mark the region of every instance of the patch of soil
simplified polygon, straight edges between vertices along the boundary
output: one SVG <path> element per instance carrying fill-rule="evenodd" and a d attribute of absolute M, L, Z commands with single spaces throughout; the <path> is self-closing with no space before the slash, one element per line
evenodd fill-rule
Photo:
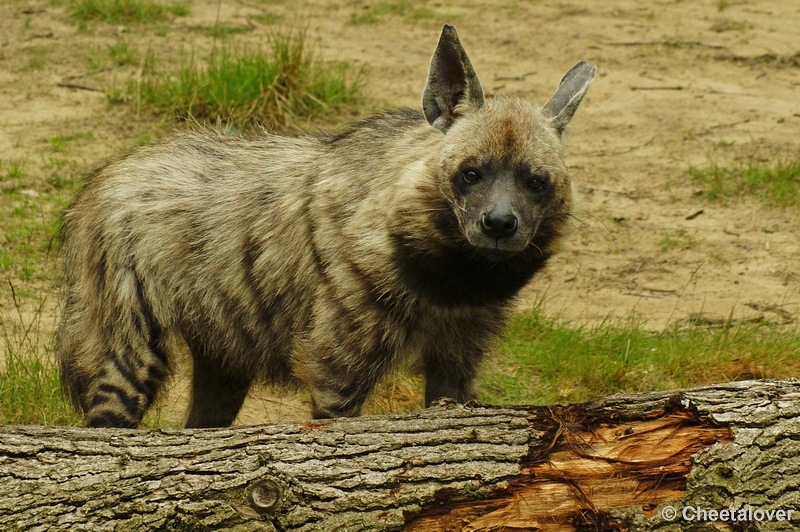
<path fill-rule="evenodd" d="M 738 198 L 725 203 L 709 202 L 687 175 L 688 166 L 724 165 L 745 154 L 773 162 L 800 149 L 800 42 L 800 4 L 793 0 L 711 2 L 642 2 L 623 0 L 610 4 L 548 1 L 523 3 L 494 0 L 472 3 L 418 2 L 427 12 L 381 15 L 374 23 L 350 23 L 372 3 L 353 1 L 191 2 L 190 14 L 149 28 L 91 24 L 88 32 L 79 30 L 62 7 L 53 7 L 48 1 L 10 1 L 0 7 L 0 160 L 27 157 L 31 178 L 47 194 L 45 160 L 48 137 L 92 133 L 73 141 L 69 158 L 80 173 L 129 148 L 154 131 L 149 119 L 125 106 L 111 106 L 102 92 L 58 85 L 64 81 L 99 89 L 135 78 L 147 49 L 176 61 L 181 51 L 202 57 L 212 46 L 209 31 L 218 23 L 242 29 L 235 39 L 249 43 L 261 43 L 276 26 L 259 22 L 279 18 L 284 26 L 304 27 L 324 58 L 365 66 L 367 98 L 373 107 L 418 107 L 429 61 L 443 22 L 454 23 L 488 94 L 517 94 L 542 105 L 553 92 L 564 72 L 581 59 L 597 64 L 599 73 L 567 136 L 565 152 L 579 199 L 575 230 L 561 254 L 523 293 L 520 310 L 545 299 L 547 311 L 580 323 L 634 316 L 656 331 L 701 312 L 710 319 L 730 316 L 744 321 L 761 315 L 779 321 L 795 321 L 798 314 L 800 223 L 796 208 L 778 209 L 753 198 Z M 290 395 L 274 409 L 275 396 L 259 391 L 240 417 L 242 424 L 307 417 L 307 405 Z M 102 56 L 109 46 L 122 41 L 137 52 L 139 63 L 117 66 Z"/>

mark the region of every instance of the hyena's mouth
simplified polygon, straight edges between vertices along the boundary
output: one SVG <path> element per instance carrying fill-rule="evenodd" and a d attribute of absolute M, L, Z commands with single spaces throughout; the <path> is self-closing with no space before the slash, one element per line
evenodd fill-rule
<path fill-rule="evenodd" d="M 464 235 L 471 246 L 477 251 L 486 256 L 495 260 L 501 260 L 527 249 L 532 243 L 539 229 L 539 224 L 532 228 L 520 229 L 518 220 L 509 223 L 506 230 L 492 230 L 492 227 L 487 228 L 487 221 L 482 220 L 465 230 Z"/>
<path fill-rule="evenodd" d="M 467 239 L 471 246 L 483 254 L 495 258 L 503 258 L 524 250 L 527 246 L 527 240 L 521 235 L 516 235 L 511 238 L 504 238 L 487 235 L 482 232 L 473 232 L 466 235 Z"/>

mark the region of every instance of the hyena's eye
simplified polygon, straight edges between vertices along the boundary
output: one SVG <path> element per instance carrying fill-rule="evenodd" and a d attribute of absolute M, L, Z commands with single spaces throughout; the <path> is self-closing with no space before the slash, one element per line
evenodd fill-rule
<path fill-rule="evenodd" d="M 528 181 L 527 185 L 530 189 L 535 190 L 539 190 L 544 187 L 545 183 L 545 178 L 539 176 L 535 176 Z"/>
<path fill-rule="evenodd" d="M 462 173 L 462 177 L 465 182 L 469 184 L 473 184 L 479 181 L 481 178 L 480 174 L 474 170 L 466 170 Z"/>

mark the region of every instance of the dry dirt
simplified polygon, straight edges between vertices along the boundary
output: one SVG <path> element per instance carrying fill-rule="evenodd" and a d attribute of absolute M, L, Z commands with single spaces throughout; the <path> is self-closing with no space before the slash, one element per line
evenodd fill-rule
<path fill-rule="evenodd" d="M 508 2 L 497 0 L 425 3 L 433 18 L 387 15 L 374 23 L 350 24 L 351 17 L 365 12 L 371 1 L 191 1 L 190 14 L 150 29 L 97 24 L 82 33 L 62 8 L 46 2 L 10 0 L 0 7 L 0 160 L 28 157 L 29 182 L 22 184 L 48 194 L 44 179 L 49 137 L 82 134 L 71 142 L 70 159 L 80 173 L 135 145 L 152 127 L 127 106 L 109 106 L 103 93 L 57 86 L 63 80 L 99 88 L 137 76 L 138 65 L 115 66 L 102 56 L 108 46 L 123 40 L 142 57 L 148 47 L 160 56 L 177 58 L 181 49 L 202 56 L 212 45 L 207 31 L 218 22 L 246 30 L 235 37 L 242 42 L 260 42 L 277 26 L 258 23 L 260 14 L 279 15 L 283 26 L 304 26 L 326 60 L 346 60 L 365 67 L 367 99 L 372 108 L 418 106 L 429 60 L 443 22 L 454 23 L 488 94 L 516 94 L 543 105 L 565 71 L 581 58 L 598 65 L 598 77 L 573 122 L 564 150 L 579 197 L 578 224 L 563 253 L 525 291 L 521 309 L 545 299 L 547 312 L 581 323 L 635 316 L 656 330 L 701 311 L 707 316 L 745 319 L 761 314 L 776 320 L 797 319 L 799 299 L 800 220 L 796 208 L 779 209 L 748 197 L 721 204 L 706 200 L 686 173 L 690 165 L 726 164 L 746 154 L 769 163 L 800 148 L 800 4 L 795 0 L 740 0 L 573 2 Z M 295 396 L 278 397 L 259 392 L 239 418 L 242 423 L 307 417 L 307 408 Z M 665 251 L 663 241 L 668 234 L 680 244 Z M 173 394 L 170 404 L 183 402 Z"/>

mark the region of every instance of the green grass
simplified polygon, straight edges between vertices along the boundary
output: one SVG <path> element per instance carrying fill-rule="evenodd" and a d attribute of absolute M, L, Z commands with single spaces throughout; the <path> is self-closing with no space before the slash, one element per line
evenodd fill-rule
<path fill-rule="evenodd" d="M 51 148 L 55 152 L 68 152 L 67 139 L 63 134 L 60 133 L 55 136 L 48 138 L 47 141 Z"/>
<path fill-rule="evenodd" d="M 4 178 L 13 180 L 22 178 L 24 174 L 27 162 L 27 158 L 23 157 L 10 159 L 6 162 L 0 161 L 0 175 L 4 176 Z"/>
<path fill-rule="evenodd" d="M 685 327 L 656 332 L 646 330 L 633 320 L 618 323 L 606 322 L 594 327 L 581 327 L 548 317 L 537 309 L 514 320 L 510 325 L 497 355 L 487 361 L 481 382 L 480 401 L 496 404 L 550 404 L 581 401 L 616 392 L 635 392 L 755 378 L 796 376 L 800 368 L 800 335 L 796 329 L 772 323 L 749 323 L 737 325 L 728 322 L 717 328 L 709 328 L 699 319 Z"/>
<path fill-rule="evenodd" d="M 92 21 L 101 21 L 112 24 L 148 23 L 166 20 L 170 16 L 185 16 L 188 12 L 188 3 L 184 2 L 164 3 L 158 3 L 146 0 L 73 0 L 70 9 L 71 16 L 80 23 L 86 23 Z"/>
<path fill-rule="evenodd" d="M 108 46 L 108 53 L 110 58 L 115 65 L 120 66 L 136 63 L 136 57 L 134 52 L 129 47 L 127 43 L 123 41 L 120 41 L 115 44 Z"/>
<path fill-rule="evenodd" d="M 105 58 L 105 54 L 101 52 L 100 48 L 94 45 L 89 45 L 84 53 L 89 69 L 95 70 L 101 67 Z"/>
<path fill-rule="evenodd" d="M 198 64 L 194 59 L 171 75 L 148 72 L 139 86 L 134 83 L 129 87 L 131 102 L 153 110 L 166 116 L 215 123 L 229 121 L 236 127 L 260 125 L 276 129 L 288 129 L 299 121 L 318 117 L 351 105 L 356 101 L 359 89 L 361 72 L 347 63 L 325 64 L 308 50 L 304 32 L 294 33 L 273 33 L 266 49 L 251 49 L 224 43 L 215 48 L 207 64 Z"/>
<path fill-rule="evenodd" d="M 68 156 L 71 142 L 78 139 L 85 140 L 93 138 L 92 132 L 66 134 L 60 133 L 43 141 L 47 148 L 38 150 L 42 161 L 28 172 L 27 158 L 17 158 L 0 164 L 0 181 L 10 181 L 14 184 L 0 192 L 0 280 L 13 279 L 34 283 L 49 282 L 55 274 L 52 256 L 57 241 L 54 237 L 60 227 L 62 211 L 83 183 L 83 179 L 77 172 L 77 162 Z"/>
<path fill-rule="evenodd" d="M 63 396 L 60 387 L 59 372 L 48 346 L 43 345 L 44 334 L 40 331 L 43 300 L 33 309 L 32 318 L 27 318 L 20 297 L 32 294 L 18 294 L 10 282 L 6 289 L 11 291 L 11 308 L 0 306 L 0 424 L 76 425 L 80 423 L 79 416 Z"/>
<path fill-rule="evenodd" d="M 800 204 L 800 151 L 792 157 L 770 163 L 751 161 L 741 161 L 729 167 L 724 167 L 713 164 L 704 168 L 690 167 L 689 174 L 693 180 L 703 186 L 705 195 L 712 201 L 721 201 L 728 198 L 734 198 L 746 195 L 754 195 L 762 199 L 766 205 L 783 206 L 792 206 Z"/>
<path fill-rule="evenodd" d="M 50 255 L 56 242 L 53 236 L 57 232 L 61 222 L 59 217 L 43 212 L 43 202 L 41 198 L 33 198 L 25 194 L 26 189 L 13 191 L 4 195 L 11 199 L 11 205 L 2 205 L 5 217 L 2 224 L 5 240 L 0 249 L 0 273 L 3 279 L 10 275 L 24 281 L 40 281 L 47 280 L 51 274 Z M 52 200 L 52 204 L 59 207 L 64 204 L 62 193 L 45 201 Z"/>
<path fill-rule="evenodd" d="M 685 250 L 695 247 L 699 242 L 695 236 L 682 229 L 675 232 L 665 232 L 659 243 L 662 252 L 666 252 L 675 249 Z"/>
<path fill-rule="evenodd" d="M 720 253 L 710 253 L 709 256 L 711 259 L 717 262 L 725 264 L 729 263 L 729 261 Z"/>
<path fill-rule="evenodd" d="M 0 424 L 75 424 L 81 421 L 61 394 L 58 371 L 52 355 L 52 332 L 57 314 L 51 307 L 58 295 L 54 287 L 59 277 L 54 257 L 58 242 L 54 237 L 60 227 L 61 213 L 82 183 L 75 171 L 76 162 L 68 157 L 74 141 L 90 141 L 92 132 L 72 131 L 44 137 L 34 149 L 42 158 L 35 157 L 30 161 L 25 157 L 3 160 L 0 166 L 0 181 L 12 181 L 15 186 L 0 191 Z"/>
<path fill-rule="evenodd" d="M 269 13 L 263 13 L 263 14 L 252 16 L 251 20 L 263 25 L 271 25 L 276 23 L 282 20 L 283 18 L 282 16 Z"/>
<path fill-rule="evenodd" d="M 45 46 L 36 46 L 29 51 L 31 56 L 28 61 L 27 68 L 30 69 L 38 69 L 43 67 L 47 65 L 48 61 L 47 56 L 49 52 L 49 48 Z"/>

